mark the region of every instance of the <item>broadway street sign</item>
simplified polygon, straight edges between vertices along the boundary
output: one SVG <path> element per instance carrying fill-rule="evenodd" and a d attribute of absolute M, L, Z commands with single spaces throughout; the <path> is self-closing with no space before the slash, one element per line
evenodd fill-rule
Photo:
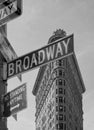
<path fill-rule="evenodd" d="M 5 95 L 4 96 L 4 114 L 3 112 L 5 118 L 6 117 L 7 117 L 16 113 L 26 108 L 27 108 L 27 101 L 26 96 L 27 98 L 26 91 L 26 83 L 22 85 L 10 92 Z"/>
<path fill-rule="evenodd" d="M 56 41 L 51 43 L 52 44 L 49 44 L 44 47 L 42 47 L 42 48 L 32 52 L 23 56 L 19 57 L 19 58 L 12 61 L 8 63 L 7 64 L 7 73 L 6 71 L 7 78 L 10 78 L 18 74 L 23 73 L 31 69 L 33 69 L 39 66 L 41 66 L 56 59 L 63 58 L 72 54 L 73 54 L 74 47 L 73 46 L 73 35 L 69 35 L 71 36 L 67 36 L 66 38 L 62 38 Z"/>
<path fill-rule="evenodd" d="M 5 24 L 11 20 L 21 15 L 22 13 L 22 0 L 5 0 L 4 2 L 0 3 L 0 25 L 1 27 L 4 23 Z"/>

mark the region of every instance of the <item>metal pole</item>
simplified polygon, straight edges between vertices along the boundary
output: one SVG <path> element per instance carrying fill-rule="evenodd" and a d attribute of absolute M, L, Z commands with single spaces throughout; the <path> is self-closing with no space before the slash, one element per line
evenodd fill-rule
<path fill-rule="evenodd" d="M 2 102 L 3 98 L 3 94 L 4 96 L 6 92 L 7 94 L 7 81 L 4 81 L 3 78 L 3 63 L 6 62 L 4 57 L 3 57 L 1 53 L 0 54 L 0 130 L 8 130 L 7 125 L 7 118 L 3 117 L 3 100 Z M 2 35 L 7 35 L 7 25 L 4 25 L 0 27 L 0 33 L 4 34 Z"/>

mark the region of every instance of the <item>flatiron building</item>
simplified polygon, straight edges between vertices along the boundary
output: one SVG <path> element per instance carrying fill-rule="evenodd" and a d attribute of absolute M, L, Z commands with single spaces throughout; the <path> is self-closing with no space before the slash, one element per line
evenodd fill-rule
<path fill-rule="evenodd" d="M 83 130 L 83 118 L 82 95 L 85 91 L 85 87 L 83 81 L 79 68 L 77 60 L 75 54 L 72 55 L 67 57 L 59 59 L 49 63 L 48 64 L 41 67 L 40 67 L 35 83 L 33 90 L 34 91 L 32 91 L 35 97 L 36 101 L 36 111 L 35 115 L 36 119 L 35 120 L 36 126 L 36 130 Z M 48 42 L 48 44 L 49 44 L 54 41 L 66 36 L 66 33 L 62 30 L 60 29 L 56 31 L 53 36 L 51 36 Z"/>

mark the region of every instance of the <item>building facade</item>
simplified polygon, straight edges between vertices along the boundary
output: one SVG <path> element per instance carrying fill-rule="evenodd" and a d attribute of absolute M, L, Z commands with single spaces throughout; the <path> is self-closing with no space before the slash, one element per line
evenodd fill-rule
<path fill-rule="evenodd" d="M 83 119 L 82 100 L 82 95 L 85 91 L 84 83 L 83 82 L 79 68 L 76 58 L 75 54 L 68 57 L 53 61 L 53 62 L 47 64 L 47 65 L 40 67 L 38 74 L 33 90 L 33 94 L 35 95 L 36 103 L 36 114 L 35 112 L 36 120 L 35 119 L 36 126 L 36 130 L 83 130 Z M 49 40 L 48 43 L 49 44 L 54 41 L 66 36 L 66 34 L 63 30 L 59 29 L 54 34 Z"/>

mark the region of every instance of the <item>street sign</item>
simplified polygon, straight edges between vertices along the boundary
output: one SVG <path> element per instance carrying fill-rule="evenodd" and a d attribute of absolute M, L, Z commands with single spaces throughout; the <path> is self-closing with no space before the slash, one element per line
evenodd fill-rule
<path fill-rule="evenodd" d="M 27 108 L 27 101 L 26 96 L 27 98 L 26 91 L 26 83 L 25 83 L 22 85 L 10 92 L 5 95 L 4 96 L 4 101 L 3 99 L 4 103 L 4 114 L 3 112 L 4 116 L 5 117 L 9 117 L 7 116 L 14 115 L 16 113 L 17 113 L 22 110 L 26 108 Z"/>
<path fill-rule="evenodd" d="M 7 38 L 4 34 L 3 35 L 0 33 L 0 51 L 8 63 L 9 62 L 12 61 L 13 59 L 16 59 L 18 57 L 15 51 L 14 50 Z M 6 80 L 6 74 L 5 73 L 6 71 L 3 71 L 3 79 L 5 79 Z M 18 78 L 19 78 L 20 81 L 22 80 L 22 77 L 21 74 L 20 75 L 17 75 Z M 5 69 L 7 68 L 4 66 Z M 6 64 L 5 64 L 6 65 Z"/>
<path fill-rule="evenodd" d="M 18 74 L 23 73 L 31 69 L 33 69 L 37 67 L 41 66 L 48 63 L 49 62 L 54 61 L 52 60 L 58 59 L 62 57 L 63 58 L 73 54 L 74 49 L 73 44 L 73 35 L 69 35 L 71 36 L 68 36 L 64 38 L 62 38 L 56 41 L 51 43 L 52 44 L 49 44 L 44 47 L 42 47 L 42 48 L 27 54 L 7 63 L 7 73 L 6 71 L 7 78 L 10 78 Z"/>
<path fill-rule="evenodd" d="M 4 23 L 5 24 L 11 20 L 21 15 L 22 13 L 22 0 L 6 0 L 1 3 L 0 4 L 0 25 L 1 27 Z"/>

